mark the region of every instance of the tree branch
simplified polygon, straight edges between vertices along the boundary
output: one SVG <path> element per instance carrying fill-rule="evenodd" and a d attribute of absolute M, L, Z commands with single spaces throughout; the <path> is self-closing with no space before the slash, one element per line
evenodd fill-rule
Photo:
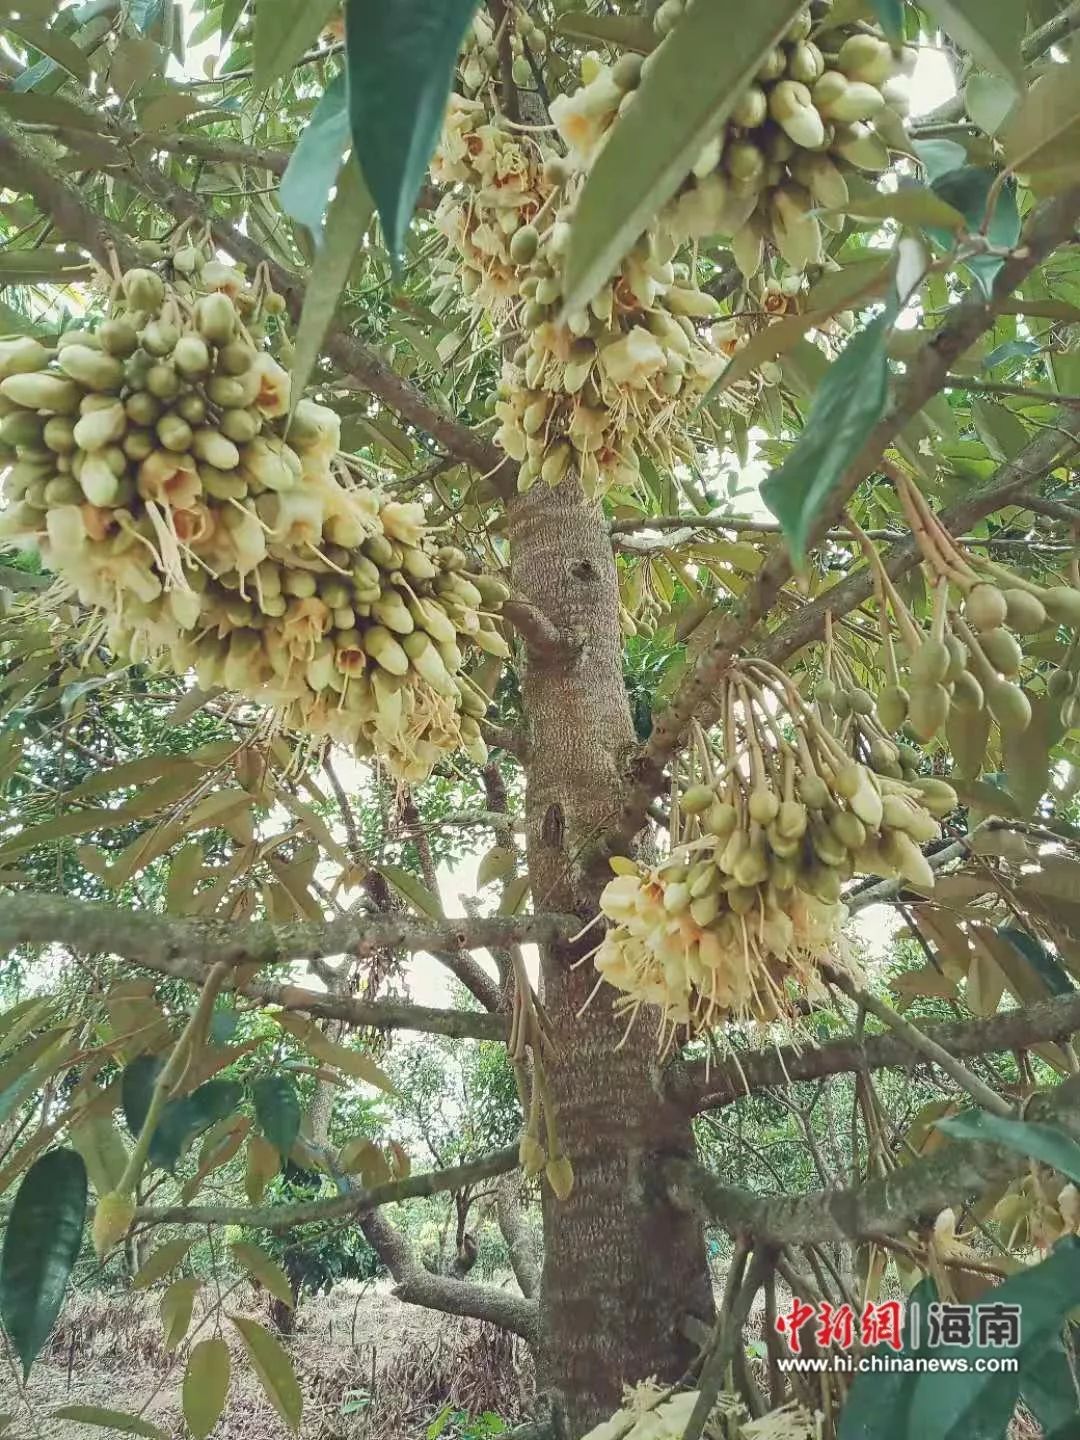
<path fill-rule="evenodd" d="M 469 1316 L 491 1323 L 517 1334 L 531 1344 L 536 1342 L 539 1316 L 537 1300 L 517 1295 L 496 1285 L 484 1285 L 428 1272 L 420 1263 L 406 1237 L 379 1210 L 369 1210 L 360 1215 L 360 1228 L 395 1280 L 394 1295 L 402 1301 L 446 1313 Z"/>
<path fill-rule="evenodd" d="M 751 516 L 706 516 L 681 515 L 652 517 L 638 520 L 616 522 L 609 527 L 615 550 L 633 554 L 647 554 L 655 550 L 667 550 L 676 545 L 692 543 L 696 533 L 703 531 L 727 531 L 735 534 L 774 535 L 783 534 L 780 522 Z M 1055 552 L 1069 551 L 1074 547 L 1029 536 L 997 536 L 985 537 L 956 535 L 957 542 L 988 548 L 1019 548 Z M 889 529 L 864 530 L 865 538 L 882 543 L 898 543 L 908 538 L 908 533 Z M 859 545 L 859 538 L 846 526 L 830 528 L 823 538 L 831 542 Z M 647 532 L 663 532 L 677 531 L 674 539 L 663 541 L 644 539 L 635 541 L 626 537 Z M 1080 511 L 1073 517 L 1080 524 Z"/>
<path fill-rule="evenodd" d="M 243 1225 L 276 1231 L 360 1215 L 381 1205 L 463 1189 L 466 1185 L 505 1174 L 519 1166 L 517 1145 L 489 1153 L 475 1161 L 444 1169 L 422 1173 L 368 1188 L 351 1189 L 346 1193 L 303 1202 L 255 1207 L 231 1206 L 141 1206 L 135 1211 L 135 1221 L 140 1224 Z"/>
<path fill-rule="evenodd" d="M 0 117 L 0 168 L 5 188 L 28 193 L 51 219 L 61 233 L 85 246 L 103 266 L 108 266 L 113 251 L 126 269 L 144 263 L 138 248 L 121 228 L 94 212 L 51 162 L 19 134 L 17 128 Z"/>
<path fill-rule="evenodd" d="M 795 1045 L 737 1052 L 726 1059 L 686 1063 L 673 1067 L 667 1080 L 667 1098 L 694 1114 L 725 1107 L 767 1088 L 844 1073 L 893 1068 L 908 1070 L 927 1062 L 896 1034 L 891 1032 L 868 1036 L 838 1038 L 819 1046 Z M 923 1033 L 955 1057 L 1025 1049 L 1044 1041 L 1064 1041 L 1080 1030 L 1080 992 L 976 1020 L 924 1026 Z"/>
<path fill-rule="evenodd" d="M 945 1208 L 981 1194 L 994 1184 L 1007 1181 L 1029 1163 L 1022 1157 L 985 1144 L 954 1140 L 928 1156 L 916 1159 L 884 1176 L 847 1189 L 816 1192 L 798 1196 L 760 1196 L 748 1190 L 727 1186 L 685 1157 L 661 1157 L 656 1170 L 672 1203 L 702 1210 L 734 1234 L 753 1236 L 759 1242 L 787 1245 L 844 1243 L 905 1234 L 920 1221 L 929 1222 Z M 1027 1118 L 1056 1124 L 1074 1133 L 1080 1131 L 1080 1077 L 1071 1077 L 1049 1094 L 1035 1097 L 1028 1107 Z"/>
<path fill-rule="evenodd" d="M 960 533 L 1009 502 L 1025 505 L 1024 490 L 1074 453 L 1080 442 L 1080 413 L 1064 409 L 1056 414 L 1054 421 L 1011 460 L 1001 465 L 985 487 L 941 513 L 941 521 L 952 534 Z M 776 665 L 819 637 L 823 629 L 826 612 L 835 616 L 848 613 L 873 595 L 873 581 L 868 567 L 862 567 L 804 607 L 793 618 L 762 641 L 756 652 Z M 919 563 L 920 551 L 913 535 L 895 544 L 882 558 L 885 570 L 894 581 Z"/>
<path fill-rule="evenodd" d="M 817 546 L 854 491 L 872 472 L 892 439 L 942 387 L 954 363 L 994 321 L 999 303 L 1009 296 L 1044 259 L 1073 235 L 1080 208 L 1080 188 L 1075 187 L 1038 207 L 1031 217 L 1024 236 L 997 275 L 990 300 L 984 300 L 973 291 L 924 345 L 899 384 L 885 416 L 877 423 L 822 508 L 808 538 L 808 547 Z M 701 657 L 680 686 L 667 709 L 657 719 L 649 741 L 632 763 L 629 787 L 615 837 L 617 841 L 627 844 L 642 826 L 649 804 L 664 784 L 664 769 L 679 747 L 692 718 L 711 724 L 717 682 L 774 604 L 793 571 L 786 546 L 767 558 L 752 589 L 733 615 L 721 622 L 713 649 Z"/>
<path fill-rule="evenodd" d="M 26 892 L 0 897 L 0 954 L 9 953 L 20 945 L 60 943 L 83 953 L 111 953 L 153 968 L 186 960 L 200 967 L 215 963 L 265 965 L 348 954 L 358 958 L 389 947 L 412 951 L 478 948 L 519 942 L 554 943 L 571 935 L 581 924 L 575 917 L 558 915 L 449 918 L 441 921 L 419 921 L 411 917 L 377 917 L 352 911 L 326 922 L 276 926 L 264 921 L 238 925 L 231 922 L 179 920 L 41 893 Z"/>
<path fill-rule="evenodd" d="M 496 1214 L 499 1229 L 507 1246 L 511 1267 L 525 1298 L 535 1298 L 540 1292 L 540 1272 L 531 1235 L 524 1222 L 520 1207 L 521 1174 L 513 1172 L 499 1180 L 497 1187 Z"/>

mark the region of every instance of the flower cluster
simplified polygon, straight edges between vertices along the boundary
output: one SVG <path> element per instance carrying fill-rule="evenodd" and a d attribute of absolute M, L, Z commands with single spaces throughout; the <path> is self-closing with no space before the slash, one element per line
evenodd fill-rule
<path fill-rule="evenodd" d="M 432 540 L 420 504 L 390 501 L 355 478 L 340 451 L 337 414 L 307 399 L 291 407 L 289 376 L 266 347 L 263 317 L 282 308 L 273 292 L 187 247 L 173 261 L 188 277 L 168 286 L 154 270 L 130 270 L 115 283 L 110 314 L 96 329 L 65 333 L 53 352 L 28 337 L 0 343 L 0 469 L 7 506 L 0 519 L 2 536 L 35 546 L 83 605 L 100 617 L 93 631 L 117 654 L 196 674 L 203 687 L 220 685 L 275 708 L 289 726 L 383 756 L 404 778 L 423 779 L 441 756 L 462 747 L 479 762 L 487 753 L 477 724 L 488 704 L 463 671 L 467 647 L 505 655 L 507 645 L 492 623 L 507 591 L 495 577 L 469 573 L 463 552 Z"/>

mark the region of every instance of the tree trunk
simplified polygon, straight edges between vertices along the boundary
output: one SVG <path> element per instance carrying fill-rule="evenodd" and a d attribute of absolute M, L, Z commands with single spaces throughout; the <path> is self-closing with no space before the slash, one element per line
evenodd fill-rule
<path fill-rule="evenodd" d="M 690 1153 L 693 1141 L 687 1121 L 663 1102 L 655 1049 L 655 1017 L 643 1012 L 627 1044 L 617 1050 L 626 1024 L 611 1013 L 612 990 L 605 988 L 579 1021 L 577 1013 L 596 980 L 591 966 L 570 967 L 600 936 L 594 929 L 582 943 L 550 949 L 543 957 L 542 994 L 560 1046 L 549 1067 L 562 1145 L 575 1170 L 575 1190 L 562 1205 L 543 1187 L 545 1254 L 542 1278 L 538 1380 L 551 1395 L 571 1434 L 578 1434 L 618 1407 L 623 1386 L 654 1375 L 668 1381 L 682 1373 L 692 1353 L 679 1324 L 687 1312 L 708 1321 L 713 1305 L 701 1227 L 692 1217 L 676 1212 L 647 1186 L 649 1157 L 660 1151 Z M 510 506 L 513 582 L 520 595 L 541 609 L 568 639 L 567 654 L 532 653 L 523 673 L 523 696 L 532 747 L 526 793 L 527 845 L 534 906 L 593 917 L 607 871 L 589 856 L 618 811 L 623 769 L 635 738 L 622 673 L 616 571 L 601 514 L 571 481 L 551 491 L 539 486 Z"/>

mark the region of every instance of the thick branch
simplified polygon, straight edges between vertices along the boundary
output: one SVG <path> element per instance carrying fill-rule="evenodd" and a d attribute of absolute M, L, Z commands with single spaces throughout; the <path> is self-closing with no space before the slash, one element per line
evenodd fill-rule
<path fill-rule="evenodd" d="M 802 1044 L 739 1052 L 727 1059 L 695 1062 L 674 1068 L 668 1082 L 668 1097 L 692 1113 L 723 1108 L 761 1090 L 848 1072 L 860 1072 L 887 1068 L 910 1069 L 927 1062 L 896 1034 L 891 1032 L 877 1035 L 839 1038 L 815 1047 Z M 1043 1041 L 1065 1041 L 1080 1029 L 1080 992 L 975 1020 L 921 1027 L 926 1035 L 956 1057 L 1029 1048 Z"/>
<path fill-rule="evenodd" d="M 106 267 L 110 262 L 110 252 L 114 252 L 126 268 L 142 264 L 138 248 L 119 226 L 112 224 L 86 205 L 79 191 L 66 180 L 47 158 L 21 137 L 15 127 L 0 118 L 0 170 L 5 188 L 29 193 L 63 235 L 82 244 Z"/>
<path fill-rule="evenodd" d="M 217 962 L 232 964 L 274 964 L 348 954 L 358 958 L 389 947 L 413 951 L 456 950 L 524 942 L 547 944 L 566 938 L 580 926 L 573 916 L 460 917 L 437 921 L 377 917 L 351 911 L 327 922 L 277 926 L 264 921 L 243 925 L 226 922 L 171 919 L 103 904 L 27 892 L 0 897 L 0 955 L 23 945 L 62 944 L 84 953 L 111 953 L 154 968 L 184 960 L 202 967 Z"/>
<path fill-rule="evenodd" d="M 500 1231 L 507 1246 L 511 1267 L 524 1296 L 531 1299 L 540 1293 L 540 1272 L 531 1235 L 524 1221 L 520 1207 L 521 1175 L 515 1172 L 504 1177 L 498 1182 L 497 1191 L 496 1214 Z"/>
<path fill-rule="evenodd" d="M 750 1191 L 728 1186 L 684 1157 L 663 1157 L 657 1167 L 672 1203 L 701 1209 L 733 1234 L 753 1236 L 756 1241 L 781 1245 L 830 1244 L 906 1234 L 916 1223 L 930 1221 L 944 1209 L 980 1195 L 996 1183 L 1006 1182 L 1029 1163 L 1020 1156 L 989 1145 L 955 1140 L 926 1157 L 918 1158 L 882 1177 L 849 1189 L 817 1192 L 799 1196 L 761 1196 Z M 1050 1094 L 1037 1097 L 1028 1108 L 1028 1118 L 1052 1123 L 1075 1133 L 1080 1130 L 1080 1077 L 1071 1077 Z"/>
<path fill-rule="evenodd" d="M 1021 243 L 999 271 L 989 302 L 973 292 L 953 311 L 951 318 L 926 342 L 900 382 L 886 415 L 874 428 L 823 506 L 809 537 L 809 546 L 818 545 L 854 491 L 871 474 L 897 432 L 941 389 L 953 364 L 994 321 L 998 307 L 1051 252 L 1072 237 L 1080 209 L 1080 188 L 1073 188 L 1036 209 Z M 649 741 L 632 765 L 633 779 L 618 827 L 618 838 L 627 843 L 643 824 L 649 803 L 663 786 L 665 767 L 676 752 L 692 718 L 711 724 L 717 683 L 759 623 L 768 614 L 793 571 L 786 546 L 767 558 L 751 591 L 734 614 L 720 625 L 713 649 L 701 657 L 681 685 L 667 708 L 658 718 Z"/>
<path fill-rule="evenodd" d="M 530 1343 L 536 1343 L 538 1322 L 538 1305 L 536 1299 L 517 1295 L 496 1285 L 482 1285 L 451 1277 L 432 1274 L 421 1265 L 406 1237 L 377 1209 L 360 1215 L 360 1228 L 395 1280 L 394 1294 L 402 1301 L 446 1313 L 469 1316 L 491 1323 L 517 1334 Z"/>

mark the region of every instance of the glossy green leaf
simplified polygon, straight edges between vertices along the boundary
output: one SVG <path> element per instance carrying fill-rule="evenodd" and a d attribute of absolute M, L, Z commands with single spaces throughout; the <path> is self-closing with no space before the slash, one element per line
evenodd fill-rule
<path fill-rule="evenodd" d="M 1024 83 L 1021 47 L 1026 21 L 1025 6 L 1017 0 L 923 0 L 924 7 L 954 41 L 971 54 L 977 64 L 989 71 L 1011 77 L 1021 88 Z"/>
<path fill-rule="evenodd" d="M 954 1138 L 997 1145 L 1037 1160 L 1059 1171 L 1080 1185 L 1080 1146 L 1064 1132 L 1051 1125 L 1011 1119 L 979 1110 L 971 1110 L 936 1122 L 937 1127 Z"/>
<path fill-rule="evenodd" d="M 389 251 L 394 258 L 401 254 L 408 225 L 442 126 L 455 62 L 465 31 L 476 9 L 478 0 L 445 0 L 434 6 L 427 0 L 397 0 L 390 6 L 383 0 L 345 0 L 349 113 L 354 150 L 377 208 Z"/>
<path fill-rule="evenodd" d="M 1067 995 L 1074 993 L 1075 988 L 1058 960 L 1032 935 L 1024 930 L 1008 926 L 1000 926 L 996 932 L 998 937 L 1019 953 L 1043 983 L 1050 994 Z"/>
<path fill-rule="evenodd" d="M 904 37 L 904 11 L 903 0 L 870 0 L 874 14 L 887 37 L 894 43 L 900 43 Z"/>
<path fill-rule="evenodd" d="M 1011 83 L 1000 76 L 977 73 L 969 77 L 964 88 L 965 107 L 969 116 L 987 135 L 995 135 L 1008 117 L 1017 103 L 1017 94 Z"/>
<path fill-rule="evenodd" d="M 266 1139 L 277 1149 L 283 1160 L 287 1159 L 299 1132 L 301 1117 L 301 1109 L 295 1088 L 289 1080 L 279 1075 L 269 1075 L 258 1080 L 251 1089 L 257 1123 Z"/>
<path fill-rule="evenodd" d="M 726 5 L 700 4 L 688 8 L 654 56 L 634 98 L 597 157 L 575 206 L 566 258 L 563 292 L 566 311 L 580 309 L 593 297 L 684 180 L 704 144 L 716 134 L 744 88 L 800 8 L 799 0 L 765 0 L 741 13 L 736 25 Z"/>
<path fill-rule="evenodd" d="M 7 1224 L 0 1261 L 0 1319 L 27 1376 L 58 1315 L 81 1244 L 87 1204 L 87 1174 L 83 1159 L 72 1149 L 54 1149 L 36 1160 L 19 1185 Z"/>
<path fill-rule="evenodd" d="M 165 1348 L 169 1351 L 175 1350 L 183 1340 L 191 1324 L 195 1299 L 204 1282 L 196 1276 L 185 1276 L 173 1282 L 161 1297 L 159 1309 L 164 1335 Z"/>
<path fill-rule="evenodd" d="M 832 363 L 815 395 L 803 431 L 784 463 L 761 485 L 762 496 L 772 513 L 779 519 L 795 562 L 801 562 L 809 535 L 835 489 L 876 424 L 884 415 L 888 399 L 887 340 L 892 321 L 892 306 L 851 339 L 840 356 Z"/>
<path fill-rule="evenodd" d="M 230 1253 L 243 1268 L 268 1291 L 288 1307 L 292 1308 L 294 1304 L 292 1287 L 288 1277 L 280 1265 L 256 1245 L 246 1242 L 238 1241 L 230 1245 Z"/>
<path fill-rule="evenodd" d="M 975 1369 L 973 1364 L 967 1372 L 940 1372 L 916 1375 L 906 1419 L 906 1433 L 912 1440 L 937 1435 L 962 1440 L 967 1436 L 995 1433 L 987 1428 L 1000 1420 L 1003 1435 L 1020 1387 L 1020 1373 L 1005 1374 Z M 1046 1260 L 1009 1278 L 992 1292 L 994 1304 L 1020 1306 L 1022 1323 L 1020 1347 L 939 1347 L 941 1357 L 992 1355 L 999 1359 L 1016 1353 L 1040 1355 L 1060 1329 L 1080 1290 L 1080 1242 L 1073 1236 L 1060 1241 Z"/>
<path fill-rule="evenodd" d="M 897 1370 L 886 1370 L 881 1373 L 860 1373 L 851 1389 L 839 1417 L 838 1440 L 902 1440 L 906 1435 L 904 1424 L 906 1409 L 913 1383 L 913 1376 Z M 915 1287 L 908 1299 L 909 1307 L 918 1306 L 923 1317 L 929 1305 L 938 1299 L 935 1282 L 929 1276 Z M 921 1358 L 929 1354 L 927 1339 L 928 1326 L 922 1325 L 919 1344 L 914 1350 L 905 1348 L 905 1354 Z M 891 1353 L 884 1345 L 869 1353 Z M 881 1423 L 884 1415 L 890 1417 L 887 1429 Z"/>
<path fill-rule="evenodd" d="M 181 1263 L 195 1242 L 195 1237 L 187 1237 L 181 1236 L 167 1242 L 159 1247 L 145 1262 L 134 1277 L 133 1286 L 136 1290 L 146 1289 L 165 1277 Z"/>
<path fill-rule="evenodd" d="M 263 1327 L 252 1319 L 230 1314 L 230 1319 L 241 1336 L 248 1356 L 265 1393 L 289 1429 L 295 1433 L 299 1427 L 303 1406 L 303 1399 L 290 1358 L 276 1339 Z"/>
<path fill-rule="evenodd" d="M 89 83 L 91 71 L 85 55 L 69 36 L 57 29 L 38 24 L 27 18 L 17 21 L 6 21 L 3 26 L 21 41 L 54 61 L 76 79 Z"/>
<path fill-rule="evenodd" d="M 357 163 L 350 157 L 338 175 L 338 188 L 329 210 L 323 242 L 318 248 L 305 291 L 303 308 L 296 334 L 291 375 L 291 391 L 294 406 L 301 397 L 310 379 L 327 332 L 333 320 L 340 294 L 348 279 L 355 257 L 363 242 L 375 210 Z"/>
<path fill-rule="evenodd" d="M 146 1120 L 157 1078 L 164 1064 L 162 1057 L 143 1053 L 135 1059 L 123 1071 L 121 1086 L 121 1103 L 127 1125 L 132 1136 L 137 1139 Z"/>
<path fill-rule="evenodd" d="M 286 75 L 300 57 L 317 39 L 327 22 L 339 8 L 339 0 L 305 0 L 304 4 L 291 0 L 263 0 L 255 12 L 254 57 L 254 82 L 257 89 L 264 89 L 276 80 Z"/>
<path fill-rule="evenodd" d="M 242 1087 L 235 1081 L 217 1079 L 206 1082 L 189 1095 L 170 1102 L 163 1109 L 150 1144 L 149 1159 L 152 1164 L 172 1172 L 194 1138 L 219 1121 L 232 1115 L 242 1100 Z"/>
<path fill-rule="evenodd" d="M 142 1437 L 146 1440 L 170 1440 L 165 1431 L 140 1416 L 103 1407 L 76 1404 L 50 1411 L 51 1418 L 113 1431 L 121 1434 Z"/>
<path fill-rule="evenodd" d="M 223 1338 L 217 1336 L 198 1342 L 189 1354 L 182 1387 L 182 1407 L 185 1421 L 196 1440 L 206 1440 L 223 1413 L 231 1375 L 231 1361 L 228 1347 Z"/>
<path fill-rule="evenodd" d="M 985 232 L 987 238 L 996 248 L 1009 249 L 1019 240 L 1021 225 L 1014 184 L 1010 180 L 995 188 L 997 172 L 985 167 L 965 166 L 939 176 L 933 181 L 932 190 L 964 215 L 968 232 L 974 235 Z M 963 261 L 988 299 L 991 295 L 993 280 L 1005 261 L 998 255 L 976 255 Z M 930 234 L 946 249 L 952 248 L 953 238 L 948 232 L 931 229 Z M 988 218 L 990 204 L 994 207 Z"/>
<path fill-rule="evenodd" d="M 434 919 L 444 919 L 444 913 L 441 902 L 427 887 L 408 871 L 400 867 L 389 865 L 380 865 L 379 869 L 396 891 L 418 912 Z"/>
<path fill-rule="evenodd" d="M 331 190 L 341 170 L 343 156 L 349 140 L 349 124 L 346 81 L 343 71 L 330 82 L 300 136 L 281 181 L 278 198 L 284 211 L 310 230 L 317 243 L 321 242 L 323 222 Z"/>

